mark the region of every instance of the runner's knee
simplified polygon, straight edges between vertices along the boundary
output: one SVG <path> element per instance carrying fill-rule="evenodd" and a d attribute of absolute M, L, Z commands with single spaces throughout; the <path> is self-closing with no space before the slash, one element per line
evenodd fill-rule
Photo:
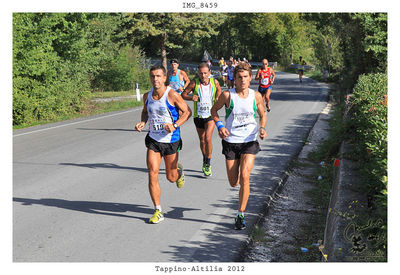
<path fill-rule="evenodd" d="M 166 177 L 168 181 L 172 183 L 176 181 L 177 180 L 177 176 L 178 172 L 174 170 L 170 170 L 172 171 L 167 171 L 166 173 Z"/>
<path fill-rule="evenodd" d="M 231 187 L 235 187 L 237 186 L 239 182 L 238 180 L 238 176 L 231 176 L 227 178 L 229 179 L 228 180 Z"/>

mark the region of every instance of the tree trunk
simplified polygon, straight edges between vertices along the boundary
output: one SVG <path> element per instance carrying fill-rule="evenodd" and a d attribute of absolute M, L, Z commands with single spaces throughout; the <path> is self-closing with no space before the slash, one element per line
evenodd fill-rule
<path fill-rule="evenodd" d="M 167 34 L 165 33 L 161 35 L 161 42 L 160 40 L 161 46 L 161 62 L 163 67 L 167 70 L 167 54 L 166 47 L 165 43 L 167 38 Z"/>

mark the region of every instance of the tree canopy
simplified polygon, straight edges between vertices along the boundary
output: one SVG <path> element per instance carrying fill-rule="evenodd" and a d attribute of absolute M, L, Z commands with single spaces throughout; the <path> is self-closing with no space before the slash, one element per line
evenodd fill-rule
<path fill-rule="evenodd" d="M 205 49 L 214 57 L 225 57 L 246 58 L 253 61 L 259 61 L 263 58 L 276 61 L 284 67 L 297 60 L 300 55 L 316 68 L 328 70 L 334 81 L 347 76 L 349 85 L 353 85 L 360 74 L 372 72 L 387 72 L 387 13 L 126 13 L 13 13 L 13 123 L 16 124 L 43 119 L 47 119 L 57 114 L 79 112 L 90 91 L 114 90 L 129 90 L 136 81 L 145 87 L 149 85 L 147 74 L 148 58 L 159 59 L 165 67 L 168 59 L 174 57 L 184 61 L 200 62 Z"/>

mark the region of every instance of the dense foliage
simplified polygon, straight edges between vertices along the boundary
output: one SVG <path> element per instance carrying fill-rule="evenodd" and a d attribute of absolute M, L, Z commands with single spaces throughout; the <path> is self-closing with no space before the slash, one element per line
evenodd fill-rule
<path fill-rule="evenodd" d="M 13 17 L 13 124 L 17 125 L 41 120 L 46 121 L 61 115 L 80 111 L 85 106 L 85 100 L 91 91 L 108 89 L 115 90 L 131 89 L 134 81 L 146 86 L 149 85 L 148 76 L 144 77 L 145 62 L 143 53 L 137 48 L 131 48 L 121 47 L 124 41 L 125 34 L 121 26 L 124 22 L 124 15 L 120 14 L 54 13 L 15 13 Z"/>
<path fill-rule="evenodd" d="M 357 154 L 367 193 L 369 194 L 374 203 L 380 206 L 386 206 L 387 184 L 387 134 L 388 130 L 387 125 L 387 75 L 379 73 L 377 74 L 361 75 L 354 89 L 350 99 L 351 109 L 352 113 L 351 117 L 352 137 L 352 142 L 357 145 Z M 380 210 L 385 210 L 387 207 L 380 207 Z"/>

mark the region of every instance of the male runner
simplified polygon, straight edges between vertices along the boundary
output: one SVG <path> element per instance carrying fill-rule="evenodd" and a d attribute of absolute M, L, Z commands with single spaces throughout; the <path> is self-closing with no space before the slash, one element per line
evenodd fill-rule
<path fill-rule="evenodd" d="M 168 71 L 167 76 L 168 81 L 171 88 L 180 94 L 181 94 L 186 87 L 190 82 L 190 81 L 186 73 L 182 70 L 178 69 L 179 65 L 179 64 L 178 60 L 174 58 L 170 61 L 171 65 L 171 69 Z"/>
<path fill-rule="evenodd" d="M 186 100 L 190 100 L 194 101 L 194 121 L 200 142 L 200 148 L 203 155 L 203 163 L 202 170 L 205 176 L 211 176 L 212 173 L 211 168 L 212 144 L 212 136 L 215 124 L 211 116 L 210 110 L 215 101 L 221 95 L 221 88 L 218 81 L 210 77 L 211 74 L 210 69 L 206 63 L 200 63 L 198 67 L 198 74 L 199 78 L 192 80 L 181 95 Z M 193 92 L 192 96 L 187 95 L 191 92 Z"/>
<path fill-rule="evenodd" d="M 299 58 L 299 61 L 298 70 L 300 83 L 302 83 L 302 77 L 304 73 L 305 65 L 307 64 L 303 59 L 301 55 Z"/>
<path fill-rule="evenodd" d="M 266 103 L 267 112 L 270 112 L 271 109 L 269 104 L 271 91 L 272 91 L 272 84 L 274 83 L 275 77 L 275 73 L 273 69 L 269 67 L 268 66 L 268 60 L 263 58 L 262 63 L 262 68 L 258 70 L 256 75 L 255 80 L 259 80 L 259 85 L 258 90 L 262 95 Z"/>
<path fill-rule="evenodd" d="M 227 81 L 228 89 L 234 87 L 234 68 L 233 64 L 231 60 L 228 61 L 228 65 L 225 70 L 225 71 L 227 74 Z"/>
<path fill-rule="evenodd" d="M 228 67 L 225 61 L 223 65 L 221 68 L 221 73 L 224 85 L 225 88 L 227 85 L 227 75 L 226 68 Z"/>
<path fill-rule="evenodd" d="M 263 139 L 267 136 L 265 129 L 267 119 L 264 108 L 264 102 L 261 94 L 249 88 L 251 79 L 251 68 L 245 64 L 241 64 L 236 67 L 234 72 L 235 88 L 223 92 L 214 105 L 211 110 L 211 114 L 219 131 L 219 135 L 222 139 L 223 153 L 226 159 L 226 166 L 228 179 L 231 186 L 235 187 L 240 184 L 238 211 L 235 220 L 235 229 L 243 229 L 246 227 L 244 217 L 244 212 L 246 208 L 250 192 L 250 174 L 253 167 L 255 156 L 260 150 L 259 144 L 257 140 L 258 133 L 260 134 L 260 138 Z M 226 125 L 221 121 L 217 112 L 225 105 L 225 121 Z M 260 118 L 258 127 L 255 117 L 257 112 Z"/>
<path fill-rule="evenodd" d="M 224 65 L 225 62 L 224 57 L 221 57 L 221 58 L 218 63 L 220 68 Z"/>
<path fill-rule="evenodd" d="M 150 218 L 149 223 L 158 223 L 164 219 L 160 202 L 161 195 L 161 191 L 158 179 L 160 165 L 162 158 L 164 158 L 166 177 L 170 182 L 176 182 L 178 189 L 184 186 L 184 175 L 182 165 L 178 164 L 178 153 L 182 146 L 182 141 L 180 135 L 180 126 L 191 116 L 191 110 L 181 96 L 166 85 L 166 72 L 164 67 L 157 65 L 150 68 L 150 78 L 153 88 L 148 92 L 144 94 L 143 99 L 145 103 L 141 115 L 141 121 L 134 126 L 137 131 L 141 132 L 148 120 L 149 122 L 149 132 L 146 136 L 145 140 L 145 144 L 147 148 L 147 162 L 149 182 L 149 190 L 152 201 L 155 207 L 154 215 Z"/>

